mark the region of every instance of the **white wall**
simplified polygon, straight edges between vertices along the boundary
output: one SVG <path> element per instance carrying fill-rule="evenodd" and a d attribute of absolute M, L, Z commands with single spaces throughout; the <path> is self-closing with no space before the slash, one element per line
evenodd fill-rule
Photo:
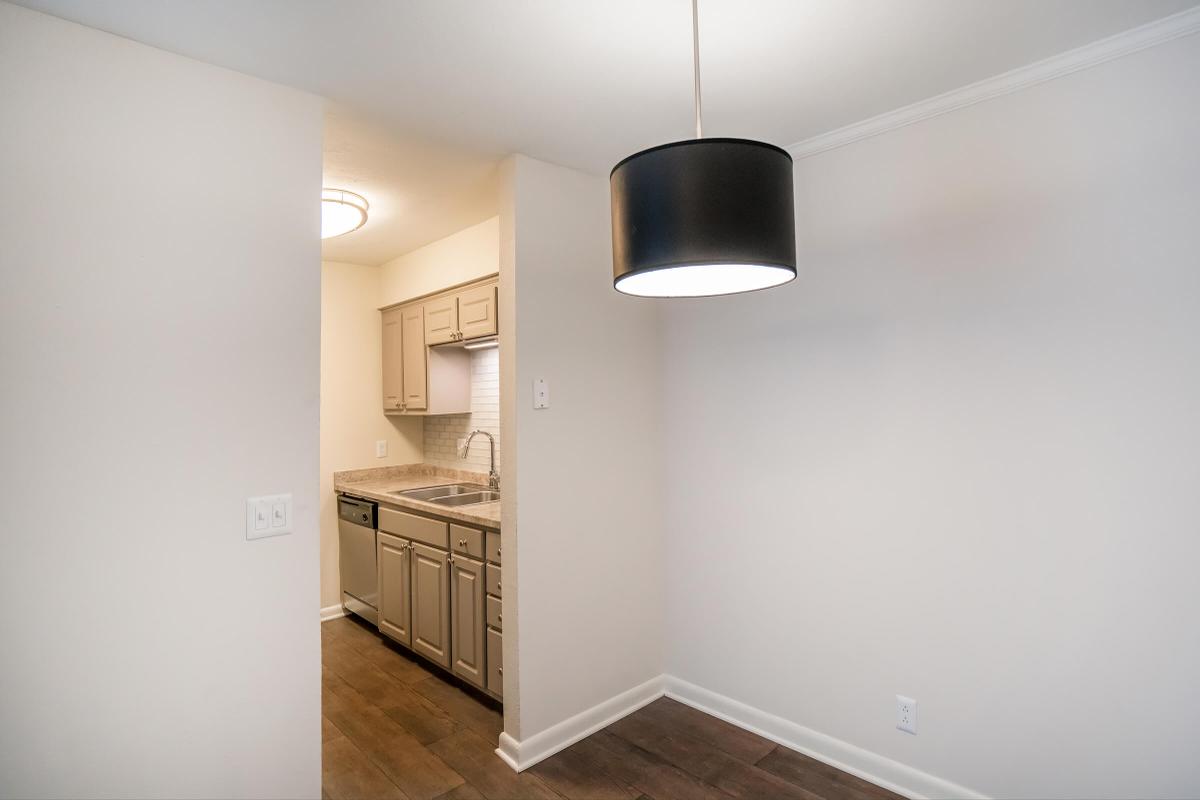
<path fill-rule="evenodd" d="M 464 459 L 458 452 L 458 441 L 467 438 L 472 431 L 478 429 L 491 434 L 495 441 L 495 453 L 497 469 L 501 460 L 499 369 L 499 348 L 486 348 L 469 351 L 471 388 L 470 413 L 464 414 L 428 416 L 423 418 L 425 462 L 450 468 L 488 472 L 491 462 L 490 446 L 486 437 L 475 437 Z"/>
<path fill-rule="evenodd" d="M 340 605 L 337 512 L 332 478 L 335 471 L 422 462 L 422 417 L 387 417 L 382 410 L 382 340 L 379 296 L 382 272 L 376 267 L 328 261 L 322 263 L 321 300 L 321 403 L 320 462 L 321 607 Z M 376 457 L 375 443 L 380 440 L 387 441 L 387 455 L 383 458 Z"/>
<path fill-rule="evenodd" d="M 505 432 L 504 581 L 517 590 L 505 596 L 505 664 L 520 670 L 506 670 L 506 734 L 525 741 L 572 716 L 660 674 L 663 662 L 659 476 L 659 368 L 655 303 L 629 299 L 612 292 L 608 181 L 517 155 L 504 166 L 509 185 L 502 229 L 501 318 L 502 330 L 501 377 Z M 552 407 L 532 409 L 532 381 L 539 375 L 551 383 Z M 620 498 L 602 504 L 595 498 Z"/>
<path fill-rule="evenodd" d="M 319 99 L 0 2 L 0 175 L 0 361 L 3 419 L 0 590 L 0 790 L 2 796 L 315 797 L 320 793 L 317 471 L 321 107 Z M 246 496 L 278 492 L 294 494 L 294 535 L 250 542 L 244 538 Z"/>
<path fill-rule="evenodd" d="M 997 797 L 1196 796 L 1200 791 L 1200 638 L 1196 633 L 1200 551 L 1200 154 L 1200 37 L 1191 37 L 805 160 L 795 167 L 801 278 L 783 289 L 737 297 L 670 303 L 664 321 L 664 439 L 670 449 L 668 671 L 693 683 L 945 779 Z M 894 730 L 894 694 L 918 699 L 920 732 L 915 738 Z"/>
<path fill-rule="evenodd" d="M 499 217 L 494 217 L 387 262 L 381 268 L 381 287 L 380 306 L 397 303 L 418 296 L 443 290 L 451 286 L 496 273 L 499 268 Z"/>

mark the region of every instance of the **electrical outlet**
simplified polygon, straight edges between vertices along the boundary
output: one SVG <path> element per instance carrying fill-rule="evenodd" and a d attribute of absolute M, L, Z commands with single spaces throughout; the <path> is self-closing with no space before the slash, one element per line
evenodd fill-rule
<path fill-rule="evenodd" d="M 377 458 L 383 458 L 387 456 L 388 446 L 387 440 L 377 440 L 375 445 L 376 455 Z"/>
<path fill-rule="evenodd" d="M 900 695 L 896 695 L 897 729 L 915 735 L 917 734 L 917 701 L 911 698 Z"/>

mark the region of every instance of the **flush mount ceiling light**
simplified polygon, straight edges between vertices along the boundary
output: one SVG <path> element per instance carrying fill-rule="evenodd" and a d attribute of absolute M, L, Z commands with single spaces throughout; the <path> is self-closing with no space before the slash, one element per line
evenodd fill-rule
<path fill-rule="evenodd" d="M 321 238 L 326 239 L 342 235 L 358 229 L 366 222 L 368 206 L 366 199 L 355 193 L 343 190 L 326 188 L 322 190 L 322 221 Z"/>
<path fill-rule="evenodd" d="M 795 227 L 791 156 L 781 148 L 757 141 L 727 138 L 702 138 L 697 2 L 692 0 L 695 122 L 697 138 L 658 146 L 629 156 L 614 167 L 610 176 L 615 289 L 626 294 L 650 297 L 697 297 L 729 294 L 773 287 L 796 278 Z"/>

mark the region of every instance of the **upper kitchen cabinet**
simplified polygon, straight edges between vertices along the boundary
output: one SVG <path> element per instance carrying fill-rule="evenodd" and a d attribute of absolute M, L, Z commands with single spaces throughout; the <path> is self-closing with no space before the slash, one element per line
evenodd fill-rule
<path fill-rule="evenodd" d="M 495 278 L 491 278 L 433 296 L 423 301 L 425 319 L 424 324 L 425 342 L 429 346 L 496 335 L 498 331 L 497 318 L 497 282 Z"/>
<path fill-rule="evenodd" d="M 401 309 L 386 309 L 382 313 L 382 350 L 383 370 L 382 374 L 383 406 L 385 413 L 399 412 L 403 407 L 402 339 Z"/>
<path fill-rule="evenodd" d="M 382 364 L 383 412 L 390 415 L 403 414 L 431 415 L 468 413 L 470 409 L 470 371 L 469 354 L 461 348 L 430 348 L 425 337 L 426 310 L 421 302 L 382 310 Z"/>
<path fill-rule="evenodd" d="M 418 305 L 401 308 L 402 348 L 401 366 L 403 389 L 403 410 L 408 411 L 426 411 L 428 392 L 428 357 L 425 336 L 425 319 L 423 306 Z"/>
<path fill-rule="evenodd" d="M 424 302 L 424 327 L 425 343 L 431 346 L 456 340 L 459 327 L 459 312 L 457 295 L 446 296 Z"/>
<path fill-rule="evenodd" d="M 466 289 L 460 292 L 457 297 L 458 307 L 458 323 L 459 339 L 466 340 L 498 334 L 497 313 L 497 285 L 494 280 L 486 284 Z"/>

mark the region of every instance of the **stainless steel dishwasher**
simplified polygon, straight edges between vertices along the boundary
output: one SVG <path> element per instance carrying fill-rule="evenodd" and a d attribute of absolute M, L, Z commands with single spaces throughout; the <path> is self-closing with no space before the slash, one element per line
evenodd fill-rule
<path fill-rule="evenodd" d="M 350 497 L 340 496 L 338 501 L 340 569 L 343 608 L 373 623 L 377 623 L 378 585 L 376 546 L 376 515 L 377 505 L 373 502 Z"/>

